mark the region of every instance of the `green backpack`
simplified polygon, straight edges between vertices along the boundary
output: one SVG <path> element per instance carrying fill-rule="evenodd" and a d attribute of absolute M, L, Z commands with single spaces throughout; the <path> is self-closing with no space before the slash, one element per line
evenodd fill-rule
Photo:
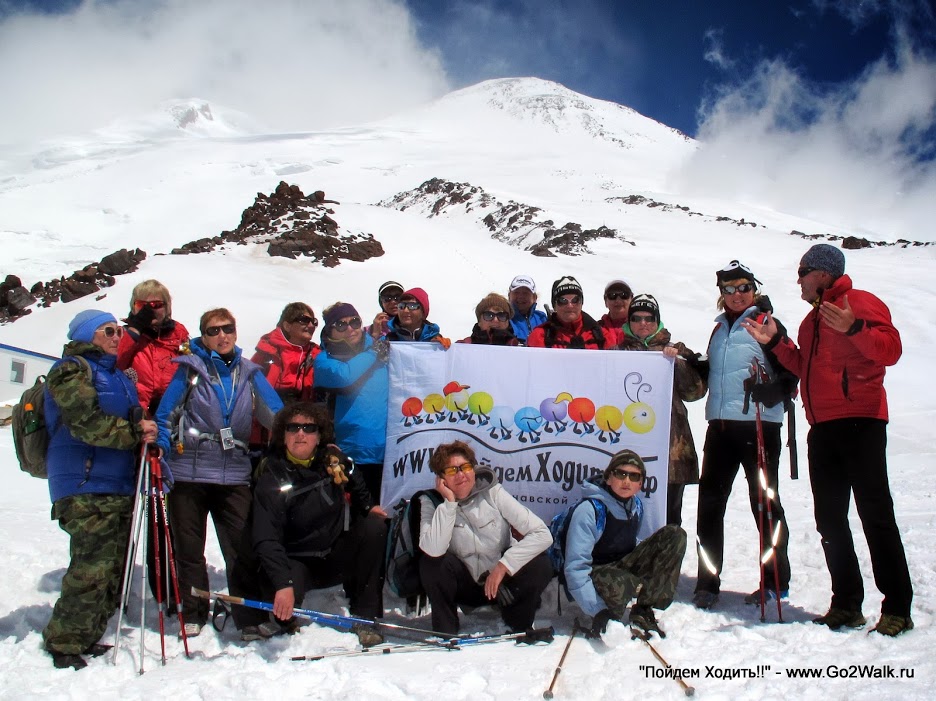
<path fill-rule="evenodd" d="M 46 460 L 50 437 L 45 422 L 44 412 L 46 376 L 39 376 L 34 385 L 25 391 L 12 411 L 11 422 L 15 451 L 21 470 L 35 477 L 44 479 L 48 478 Z M 73 360 L 83 367 L 87 374 L 88 380 L 93 383 L 93 374 L 90 364 L 82 356 L 70 356 L 67 360 Z"/>

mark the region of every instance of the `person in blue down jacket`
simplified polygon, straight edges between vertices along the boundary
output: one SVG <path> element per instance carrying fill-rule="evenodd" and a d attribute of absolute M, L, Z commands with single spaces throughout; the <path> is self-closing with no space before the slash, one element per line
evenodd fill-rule
<path fill-rule="evenodd" d="M 316 357 L 314 366 L 317 392 L 324 397 L 333 416 L 335 437 L 343 452 L 353 460 L 373 499 L 380 501 L 385 446 L 389 379 L 387 366 L 388 346 L 386 340 L 376 341 L 362 329 L 362 320 L 356 309 L 348 303 L 338 302 L 323 310 L 324 326 L 321 333 L 322 352 Z"/>
<path fill-rule="evenodd" d="M 593 617 L 589 637 L 600 638 L 610 619 L 622 621 L 627 604 L 636 597 L 629 616 L 629 625 L 646 636 L 654 632 L 665 637 L 655 618 L 653 608 L 666 609 L 674 597 L 687 540 L 685 530 L 670 523 L 643 540 L 643 506 L 638 494 L 647 473 L 643 461 L 634 451 L 626 449 L 614 454 L 603 474 L 590 477 L 583 485 L 583 500 L 573 507 L 567 530 L 563 571 L 569 592 L 585 613 Z"/>
<path fill-rule="evenodd" d="M 209 581 L 204 553 L 208 514 L 212 516 L 225 564 L 229 590 L 234 597 L 257 598 L 256 567 L 248 525 L 251 503 L 251 464 L 247 446 L 254 417 L 269 430 L 275 414 L 283 404 L 257 365 L 242 357 L 241 350 L 236 344 L 236 320 L 226 308 L 205 311 L 200 320 L 201 337 L 191 341 L 190 353 L 173 360 L 180 366 L 166 390 L 157 411 L 158 447 L 170 466 L 175 483 L 168 497 L 170 523 L 174 537 L 186 633 L 190 637 L 198 636 L 208 619 L 208 600 L 194 596 L 190 588 L 209 589 Z M 256 609 L 234 606 L 233 617 L 245 640 L 257 639 L 257 627 L 268 618 Z"/>
<path fill-rule="evenodd" d="M 122 569 L 131 526 L 135 485 L 136 447 L 155 440 L 156 424 L 143 419 L 135 386 L 116 366 L 118 344 L 124 331 L 112 314 L 86 309 L 71 321 L 63 357 L 49 371 L 45 388 L 44 419 L 50 438 L 46 459 L 53 517 L 70 537 L 70 563 L 61 583 L 61 593 L 42 638 L 56 668 L 80 670 L 88 665 L 82 655 L 100 656 L 109 648 L 98 643 L 118 605 Z"/>
<path fill-rule="evenodd" d="M 718 602 L 724 547 L 724 518 L 733 483 L 741 465 L 747 480 L 750 506 L 757 522 L 759 512 L 756 408 L 749 398 L 753 366 L 759 364 L 767 374 L 766 385 L 757 389 L 769 389 L 776 396 L 762 405 L 761 412 L 766 462 L 766 493 L 772 495 L 770 503 L 774 529 L 768 528 L 765 508 L 763 529 L 760 534 L 762 559 L 766 558 L 763 574 L 765 598 L 787 597 L 791 574 L 787 548 L 789 533 L 778 491 L 778 474 L 784 406 L 783 398 L 795 389 L 797 378 L 782 368 L 773 355 L 763 350 L 744 328 L 743 322 L 772 310 L 768 299 L 758 292 L 758 281 L 746 266 L 735 260 L 715 274 L 720 294 L 717 304 L 723 311 L 716 319 L 717 324 L 708 345 L 708 396 L 705 413 L 708 422 L 700 480 L 697 525 L 699 555 L 698 576 L 692 604 L 701 609 L 709 609 Z M 761 590 L 759 585 L 744 601 L 749 604 L 760 603 Z"/>

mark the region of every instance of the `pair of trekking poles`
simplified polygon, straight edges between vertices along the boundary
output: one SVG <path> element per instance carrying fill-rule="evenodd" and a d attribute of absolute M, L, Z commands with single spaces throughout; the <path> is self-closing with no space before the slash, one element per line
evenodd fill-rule
<path fill-rule="evenodd" d="M 186 657 L 190 657 L 182 610 L 182 606 L 172 540 L 170 536 L 164 481 L 158 450 L 148 445 L 142 445 L 130 535 L 126 552 L 112 664 L 116 664 L 119 648 L 123 618 L 129 602 L 135 564 L 138 553 L 142 562 L 140 581 L 140 625 L 139 674 L 144 674 L 146 605 L 148 564 L 147 555 L 147 533 L 152 535 L 152 553 L 156 571 L 154 591 L 157 606 L 162 665 L 166 665 L 165 626 L 165 616 L 168 611 L 169 591 L 162 590 L 171 586 L 183 644 Z"/>

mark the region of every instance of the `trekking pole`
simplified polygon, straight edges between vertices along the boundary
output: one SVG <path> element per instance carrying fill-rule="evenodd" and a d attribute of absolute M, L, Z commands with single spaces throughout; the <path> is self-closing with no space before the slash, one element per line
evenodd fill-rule
<path fill-rule="evenodd" d="M 139 538 L 141 558 L 143 564 L 141 572 L 140 605 L 140 664 L 139 675 L 144 674 L 145 638 L 146 587 L 147 581 L 147 539 L 143 533 L 143 538 Z M 149 518 L 149 501 L 151 485 L 150 470 L 146 468 L 143 479 L 144 492 L 143 507 L 143 523 L 147 523 Z"/>
<path fill-rule="evenodd" d="M 135 558 L 136 546 L 140 530 L 141 503 L 147 448 L 144 444 L 141 450 L 141 456 L 137 479 L 131 527 L 125 554 L 124 571 L 121 586 L 121 597 L 118 612 L 118 616 L 113 653 L 111 663 L 116 664 L 120 641 L 123 616 L 127 606 L 131 585 L 132 571 Z"/>
<path fill-rule="evenodd" d="M 416 643 L 367 647 L 360 650 L 351 650 L 339 651 L 310 656 L 304 655 L 290 657 L 290 661 L 317 661 L 331 658 L 382 655 L 394 653 L 421 651 L 437 651 L 444 650 L 453 651 L 463 649 L 458 646 L 440 646 L 420 642 Z"/>
<path fill-rule="evenodd" d="M 562 669 L 563 664 L 571 645 L 572 641 L 579 631 L 584 631 L 579 622 L 577 617 L 574 621 L 572 631 L 566 644 L 557 666 L 554 671 L 549 687 L 543 693 L 543 698 L 547 700 L 552 699 L 554 695 L 553 690 L 555 684 Z"/>
<path fill-rule="evenodd" d="M 656 649 L 649 640 L 649 634 L 632 627 L 632 639 L 637 638 L 643 641 L 649 648 L 654 656 L 663 666 L 667 670 L 672 670 L 672 666 L 668 663 Z M 680 675 L 674 675 L 673 677 L 683 690 L 686 696 L 694 696 L 695 692 L 695 688 L 687 684 Z"/>
<path fill-rule="evenodd" d="M 167 600 L 169 584 L 172 585 L 175 599 L 176 613 L 180 628 L 181 637 L 186 658 L 190 658 L 190 654 L 185 626 L 175 558 L 175 554 L 170 532 L 165 494 L 163 490 L 163 481 L 158 454 L 150 457 L 152 469 L 155 477 L 158 500 L 163 526 L 164 539 L 166 552 L 166 563 L 165 568 L 168 574 L 166 579 L 167 587 Z"/>
<path fill-rule="evenodd" d="M 758 520 L 760 559 L 760 579 L 761 585 L 760 594 L 761 622 L 765 622 L 766 594 L 766 565 L 773 558 L 774 581 L 779 623 L 783 622 L 780 597 L 779 574 L 775 554 L 782 525 L 778 523 L 775 530 L 772 509 L 773 492 L 767 480 L 767 461 L 760 402 L 755 402 L 755 417 L 758 475 Z M 762 381 L 766 375 L 766 370 L 756 359 L 751 371 L 755 373 L 758 382 Z M 766 513 L 768 541 L 765 549 L 763 524 L 765 507 Z"/>
<path fill-rule="evenodd" d="M 160 638 L 161 660 L 162 666 L 166 665 L 165 640 L 165 606 L 162 577 L 160 572 L 161 558 L 159 520 L 159 515 L 157 509 L 157 494 L 161 487 L 156 478 L 152 458 L 150 458 L 148 467 L 150 476 L 151 487 L 150 502 L 150 518 L 149 523 L 151 528 L 153 543 L 153 556 L 155 564 L 155 596 L 158 614 L 158 621 Z"/>

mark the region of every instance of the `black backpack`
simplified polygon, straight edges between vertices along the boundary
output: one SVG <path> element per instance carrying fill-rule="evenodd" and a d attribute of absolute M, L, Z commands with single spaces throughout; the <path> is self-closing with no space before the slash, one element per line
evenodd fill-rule
<path fill-rule="evenodd" d="M 394 511 L 390 525 L 385 558 L 386 581 L 393 593 L 407 600 L 408 605 L 418 614 L 427 608 L 427 597 L 419 578 L 419 562 L 422 552 L 419 547 L 419 537 L 421 517 L 421 496 L 427 496 L 437 508 L 444 500 L 436 489 L 419 490 L 408 500 L 402 499 L 393 507 Z"/>

